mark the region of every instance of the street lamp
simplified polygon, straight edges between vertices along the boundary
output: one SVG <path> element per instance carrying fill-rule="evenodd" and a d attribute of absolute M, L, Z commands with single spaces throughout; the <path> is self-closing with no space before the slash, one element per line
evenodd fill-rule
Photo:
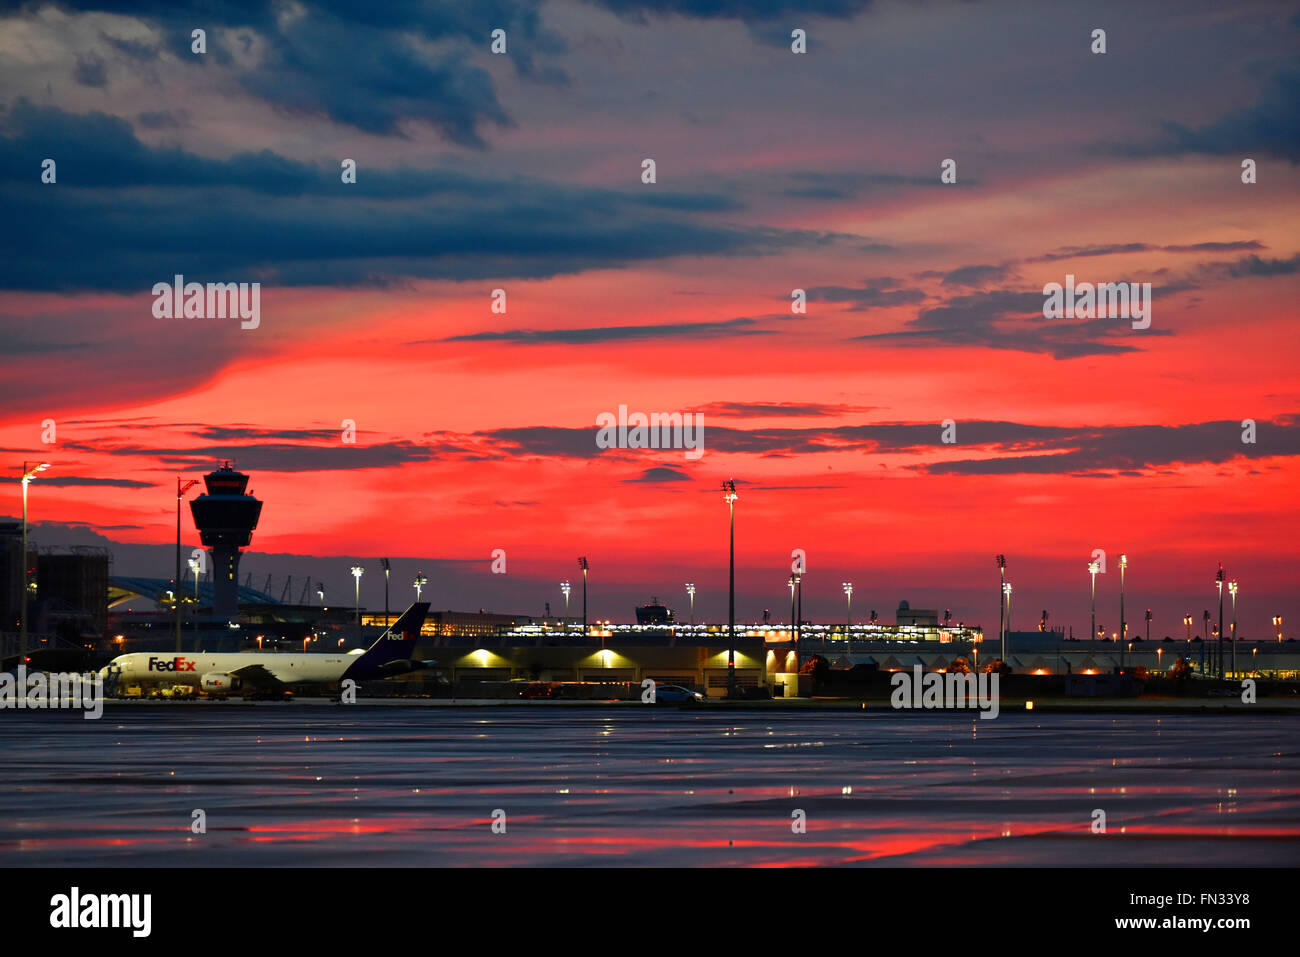
<path fill-rule="evenodd" d="M 388 558 L 381 558 L 380 561 L 385 574 L 385 628 L 389 627 L 389 595 L 390 563 Z"/>
<path fill-rule="evenodd" d="M 1000 622 L 999 626 L 1002 662 L 1006 662 L 1006 638 L 1004 597 L 1006 592 L 1005 568 L 1006 564 L 1005 555 L 999 554 L 996 559 L 999 568 L 1001 585 L 999 595 L 999 616 Z"/>
<path fill-rule="evenodd" d="M 198 484 L 197 480 L 191 480 L 182 484 L 182 480 L 178 476 L 177 481 L 176 525 L 176 546 L 175 581 L 178 595 L 179 597 L 180 581 L 182 575 L 181 554 L 181 504 L 185 493 L 194 485 Z M 176 652 L 179 653 L 182 649 L 182 638 L 181 634 L 182 622 L 181 607 L 178 599 L 175 610 L 175 630 Z"/>
<path fill-rule="evenodd" d="M 800 583 L 802 577 L 797 573 L 791 573 L 789 580 L 789 585 L 791 592 L 791 640 L 794 647 L 796 660 L 796 671 L 798 671 L 799 655 L 799 646 L 797 638 L 796 621 L 796 609 L 795 600 L 796 590 Z"/>
<path fill-rule="evenodd" d="M 417 575 L 414 581 L 414 586 L 417 593 L 417 602 L 420 602 L 422 589 L 428 583 L 428 579 L 424 576 L 422 572 L 417 572 Z"/>
<path fill-rule="evenodd" d="M 723 481 L 721 488 L 724 494 L 724 501 L 729 505 L 730 523 L 730 565 L 729 588 L 729 641 L 728 664 L 728 698 L 734 698 L 736 689 L 735 682 L 735 590 L 734 572 L 735 568 L 734 553 L 734 506 L 737 496 L 734 480 Z"/>
<path fill-rule="evenodd" d="M 1146 640 L 1150 641 L 1150 625 L 1152 618 L 1152 613 L 1151 609 L 1147 609 L 1145 613 L 1146 633 Z"/>
<path fill-rule="evenodd" d="M 1121 576 L 1120 617 L 1120 629 L 1119 633 L 1121 644 L 1127 640 L 1127 627 L 1125 611 L 1125 571 L 1128 563 L 1126 554 L 1120 554 L 1119 565 Z M 1121 646 L 1121 671 L 1123 668 L 1123 651 Z"/>
<path fill-rule="evenodd" d="M 583 574 L 583 628 L 582 633 L 584 640 L 587 638 L 588 624 L 588 613 L 587 588 L 589 565 L 587 558 L 584 556 L 577 559 L 578 566 L 581 570 Z"/>
<path fill-rule="evenodd" d="M 1005 597 L 1006 607 L 1006 621 L 1005 628 L 1008 633 L 1010 630 L 1010 603 L 1012 591 L 1012 584 L 1006 581 L 1003 585 L 1003 589 Z"/>
<path fill-rule="evenodd" d="M 1232 667 L 1234 676 L 1237 672 L 1236 651 L 1236 640 L 1237 622 L 1236 609 L 1235 609 L 1238 590 L 1238 582 L 1234 579 L 1228 585 L 1231 596 L 1232 612 L 1231 632 L 1232 652 Z"/>
<path fill-rule="evenodd" d="M 199 599 L 198 594 L 198 582 L 201 563 L 197 557 L 191 557 L 188 562 L 190 568 L 194 576 L 194 610 L 193 608 L 194 651 L 198 653 L 199 647 L 197 629 L 197 623 Z"/>
<path fill-rule="evenodd" d="M 843 589 L 846 596 L 846 640 L 848 640 L 849 634 L 849 629 L 851 629 L 851 597 L 853 590 L 853 586 L 851 582 L 843 582 Z"/>
<path fill-rule="evenodd" d="M 1216 580 L 1219 602 L 1219 621 L 1217 633 L 1218 638 L 1217 647 L 1217 676 L 1223 679 L 1223 647 L 1222 643 L 1223 629 L 1223 600 L 1224 572 L 1222 564 L 1220 562 Z"/>
<path fill-rule="evenodd" d="M 26 659 L 28 628 L 28 598 L 29 580 L 28 531 L 28 486 L 36 474 L 50 467 L 50 463 L 40 463 L 24 462 L 21 482 L 23 510 L 21 560 L 23 569 L 21 603 L 19 665 L 23 664 Z"/>
<path fill-rule="evenodd" d="M 694 626 L 693 603 L 696 587 L 694 583 L 686 583 L 685 587 L 689 597 L 690 609 L 690 623 L 692 627 Z"/>
<path fill-rule="evenodd" d="M 1097 633 L 1095 613 L 1095 578 L 1100 568 L 1099 562 L 1095 560 L 1088 563 L 1088 570 L 1091 576 L 1092 589 L 1091 610 L 1091 627 L 1090 640 L 1095 637 Z"/>
<path fill-rule="evenodd" d="M 365 569 L 360 565 L 355 565 L 351 567 L 351 574 L 355 577 L 356 591 L 356 614 L 358 633 L 358 643 L 360 644 L 362 639 L 361 624 L 361 616 L 359 602 L 359 589 L 360 581 Z"/>

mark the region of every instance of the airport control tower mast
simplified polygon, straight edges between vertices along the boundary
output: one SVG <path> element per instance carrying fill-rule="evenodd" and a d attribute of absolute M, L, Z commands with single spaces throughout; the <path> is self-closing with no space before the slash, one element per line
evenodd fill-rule
<path fill-rule="evenodd" d="M 199 529 L 202 543 L 211 549 L 213 562 L 214 616 L 231 621 L 238 621 L 238 571 L 241 549 L 249 544 L 260 515 L 262 502 L 244 492 L 250 477 L 233 469 L 229 462 L 224 462 L 217 470 L 205 476 L 207 491 L 190 502 L 195 525 Z"/>

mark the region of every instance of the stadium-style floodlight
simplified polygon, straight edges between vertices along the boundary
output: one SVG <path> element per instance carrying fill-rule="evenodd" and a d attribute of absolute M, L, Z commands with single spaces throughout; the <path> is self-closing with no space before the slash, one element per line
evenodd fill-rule
<path fill-rule="evenodd" d="M 843 589 L 846 596 L 846 640 L 848 637 L 848 629 L 851 629 L 851 598 L 853 590 L 853 584 L 850 582 L 843 582 Z"/>
<path fill-rule="evenodd" d="M 690 623 L 693 628 L 694 623 L 693 608 L 693 603 L 696 587 L 694 583 L 687 582 L 685 587 L 689 597 L 690 609 Z"/>
<path fill-rule="evenodd" d="M 1006 625 L 1005 623 L 1006 631 L 1010 631 L 1010 603 L 1012 591 L 1012 585 L 1008 582 L 1004 582 L 1003 589 L 1005 599 Z"/>
<path fill-rule="evenodd" d="M 728 663 L 728 698 L 734 698 L 736 693 L 735 672 L 735 589 L 734 571 L 735 569 L 734 528 L 735 503 L 737 496 L 734 479 L 722 482 L 723 499 L 729 505 L 730 525 L 730 544 L 729 553 L 730 557 L 729 590 L 729 640 Z"/>
<path fill-rule="evenodd" d="M 361 618 L 359 602 L 359 587 L 361 578 L 365 570 L 363 566 L 359 565 L 353 565 L 350 570 L 355 579 L 356 589 L 356 614 L 358 633 L 358 644 L 362 641 L 361 622 Z"/>
<path fill-rule="evenodd" d="M 391 569 L 389 559 L 385 557 L 380 559 L 382 567 L 385 573 L 385 628 L 389 627 L 389 587 L 390 573 Z"/>
<path fill-rule="evenodd" d="M 1271 619 L 1275 630 L 1278 642 L 1282 642 L 1283 638 L 1282 630 L 1283 620 L 1282 616 L 1275 616 Z"/>
<path fill-rule="evenodd" d="M 414 581 L 414 586 L 417 593 L 417 603 L 421 598 L 422 589 L 428 582 L 427 577 L 421 572 L 417 572 L 417 575 Z"/>
<path fill-rule="evenodd" d="M 1186 641 L 1190 644 L 1191 634 L 1191 629 L 1193 622 L 1193 617 L 1190 613 L 1186 613 L 1182 622 L 1186 625 L 1187 636 Z"/>
<path fill-rule="evenodd" d="M 36 474 L 49 468 L 51 463 L 23 462 L 21 483 L 23 512 L 22 531 L 22 546 L 21 559 L 23 571 L 22 577 L 21 602 L 19 664 L 25 663 L 26 659 L 28 628 L 28 594 L 30 586 L 30 565 L 28 553 L 28 486 Z"/>

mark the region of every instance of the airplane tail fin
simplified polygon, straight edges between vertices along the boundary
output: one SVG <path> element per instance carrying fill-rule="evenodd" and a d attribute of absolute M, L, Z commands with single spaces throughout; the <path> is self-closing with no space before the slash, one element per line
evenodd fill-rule
<path fill-rule="evenodd" d="M 349 672 L 377 672 L 396 661 L 410 661 L 430 606 L 428 602 L 416 602 L 411 605 L 368 650 L 357 658 Z"/>

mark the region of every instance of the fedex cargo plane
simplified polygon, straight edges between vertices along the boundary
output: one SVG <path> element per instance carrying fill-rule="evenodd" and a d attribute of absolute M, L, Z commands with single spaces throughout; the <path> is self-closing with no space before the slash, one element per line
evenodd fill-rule
<path fill-rule="evenodd" d="M 387 631 L 364 653 L 339 654 L 333 653 L 132 653 L 119 656 L 101 670 L 100 677 L 108 681 L 116 679 L 119 687 L 130 684 L 195 685 L 208 694 L 222 695 L 234 692 L 288 690 L 294 685 L 337 685 L 345 679 L 360 681 L 372 680 L 433 666 L 434 662 L 417 661 L 411 657 L 430 605 L 424 601 L 411 605 Z"/>

